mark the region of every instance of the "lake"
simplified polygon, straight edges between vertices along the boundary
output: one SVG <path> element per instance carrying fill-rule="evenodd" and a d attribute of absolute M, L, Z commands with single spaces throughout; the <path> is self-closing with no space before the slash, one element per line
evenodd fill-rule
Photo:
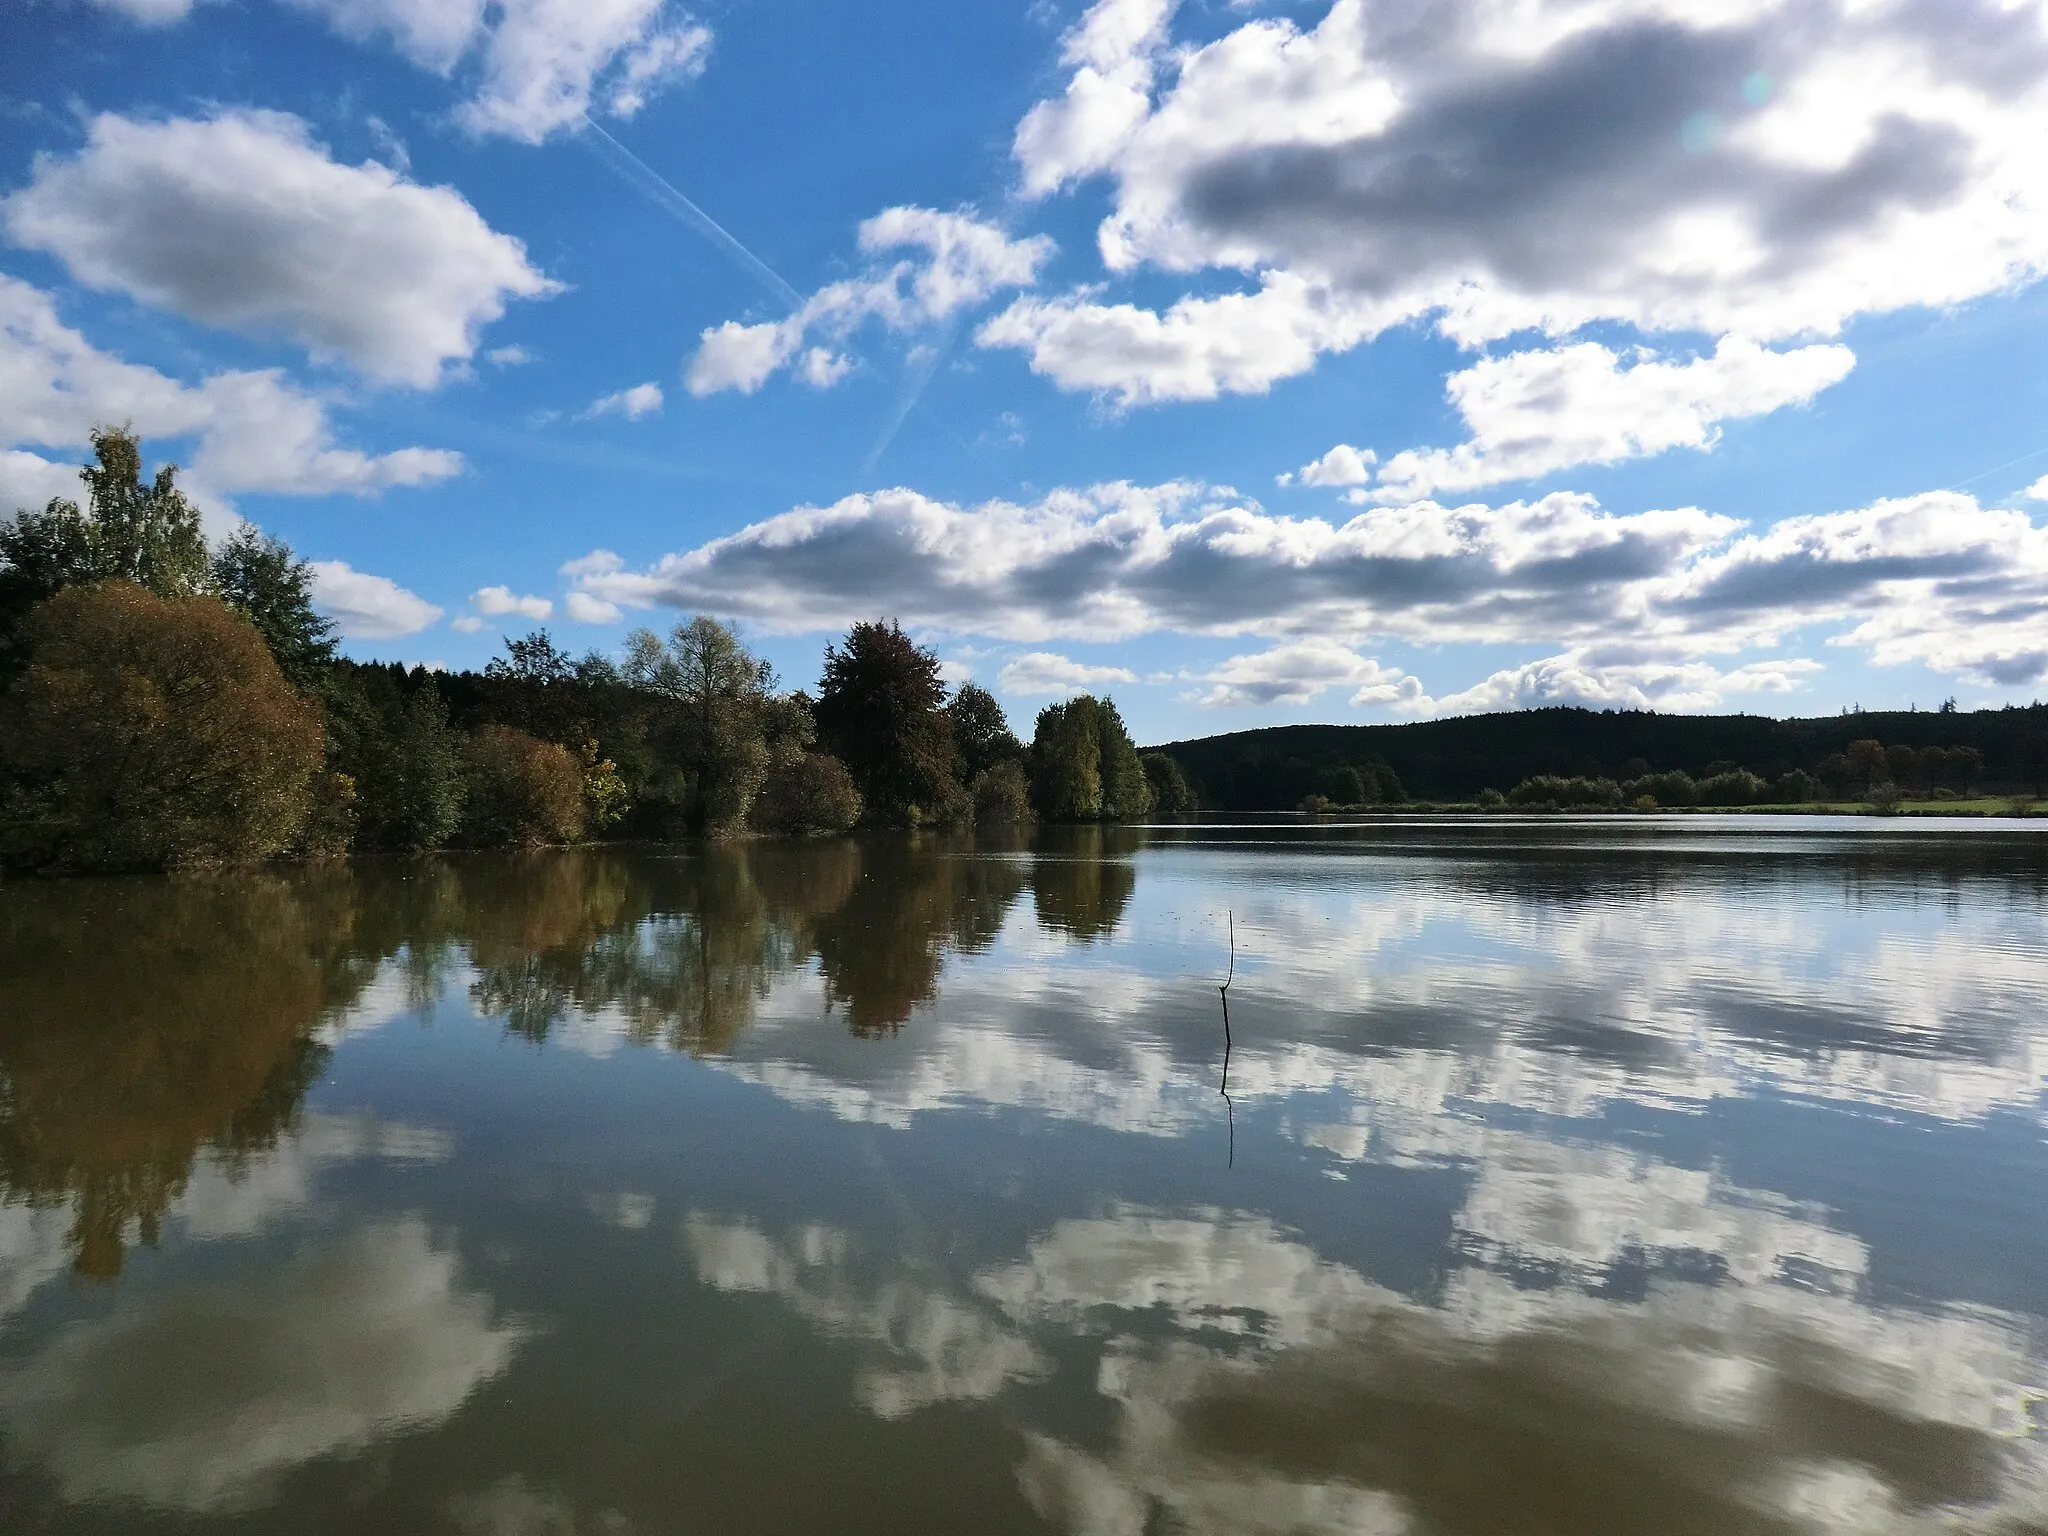
<path fill-rule="evenodd" d="M 1006 841 L 900 836 L 682 851 L 571 851 L 233 875 L 0 884 L 0 1530 L 15 1532 L 880 1533 L 1704 1533 L 2048 1531 L 2048 836 L 2029 826 L 1724 817 L 1051 830 Z"/>

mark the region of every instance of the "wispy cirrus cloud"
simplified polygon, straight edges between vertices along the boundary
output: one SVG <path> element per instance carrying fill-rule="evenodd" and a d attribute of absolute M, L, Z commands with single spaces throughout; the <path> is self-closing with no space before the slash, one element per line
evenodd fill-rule
<path fill-rule="evenodd" d="M 466 94 L 453 116 L 470 133 L 536 143 L 581 123 L 592 110 L 620 119 L 633 117 L 667 85 L 701 76 L 713 45 L 712 29 L 667 0 L 606 0 L 593 4 L 564 4 L 557 0 L 369 0 L 282 0 L 288 8 L 320 17 L 339 35 L 362 44 L 381 38 L 410 63 L 444 77 L 457 77 Z M 165 26 L 184 20 L 200 0 L 92 0 L 101 7 L 147 26 Z"/>
<path fill-rule="evenodd" d="M 777 372 L 794 364 L 801 379 L 816 388 L 829 388 L 847 374 L 852 364 L 839 350 L 857 328 L 871 319 L 898 333 L 943 321 L 1007 288 L 1029 286 L 1055 247 L 1045 236 L 1016 239 L 973 214 L 904 206 L 891 208 L 863 222 L 858 233 L 860 250 L 872 259 L 907 250 L 922 254 L 881 264 L 862 276 L 822 287 L 784 320 L 749 323 L 730 321 L 704 330 L 685 372 L 686 388 L 699 397 L 732 390 L 752 394 Z"/>
<path fill-rule="evenodd" d="M 579 413 L 579 420 L 590 420 L 615 415 L 630 421 L 637 421 L 661 411 L 664 403 L 664 393 L 658 384 L 650 381 L 600 397 Z"/>

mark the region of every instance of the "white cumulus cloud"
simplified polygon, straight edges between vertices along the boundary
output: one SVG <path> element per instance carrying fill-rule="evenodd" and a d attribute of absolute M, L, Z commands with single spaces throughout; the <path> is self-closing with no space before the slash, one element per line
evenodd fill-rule
<path fill-rule="evenodd" d="M 418 633 L 439 620 L 444 610 L 384 577 L 357 571 L 343 561 L 311 561 L 313 603 L 319 611 L 335 621 L 344 637 L 373 639 L 392 638 Z"/>
<path fill-rule="evenodd" d="M 1114 683 L 1131 683 L 1136 681 L 1135 673 L 1123 667 L 1085 664 L 1056 653 L 1040 651 L 1018 656 L 1004 665 L 998 674 L 998 687 L 1005 693 L 1013 695 L 1072 695 Z"/>
<path fill-rule="evenodd" d="M 509 299 L 546 296 L 558 287 L 530 264 L 520 242 L 496 231 L 452 188 L 422 186 L 374 161 L 351 167 L 334 160 L 295 116 L 266 111 L 222 111 L 211 117 L 142 121 L 107 113 L 91 119 L 86 145 L 74 155 L 39 154 L 29 184 L 0 202 L 0 218 L 14 243 L 54 255 L 85 285 L 124 293 L 208 325 L 289 339 L 322 360 L 344 361 L 378 379 L 427 388 L 474 354 L 482 327 L 502 314 Z"/>
<path fill-rule="evenodd" d="M 1051 298 L 1021 297 L 979 329 L 975 338 L 982 347 L 1028 351 L 1031 369 L 1066 389 L 1097 393 L 1123 408 L 1173 401 L 1210 400 L 1226 393 L 1262 394 L 1276 382 L 1308 371 L 1322 353 L 1346 349 L 1366 339 L 1374 327 L 1369 311 L 1339 295 L 1284 272 L 1272 272 L 1256 292 L 1181 298 L 1163 313 L 1126 303 L 1104 304 L 1085 293 Z"/>
<path fill-rule="evenodd" d="M 1678 448 L 1711 448 L 1721 421 L 1759 416 L 1793 404 L 1803 404 L 1850 373 L 1855 359 L 1848 347 L 1824 343 L 1780 352 L 1738 338 L 1723 338 L 1713 353 L 1680 363 L 1665 361 L 1646 350 L 1629 363 L 1605 346 L 1591 342 L 1489 358 L 1451 376 L 1446 389 L 1472 436 L 1453 449 L 1414 449 L 1397 454 L 1382 468 L 1373 499 L 1396 501 L 1544 476 L 1579 464 L 1608 464 Z"/>
<path fill-rule="evenodd" d="M 1626 647 L 1582 648 L 1495 673 L 1469 688 L 1440 698 L 1417 698 L 1410 706 L 1415 712 L 1440 715 L 1523 710 L 1559 706 L 1692 712 L 1719 710 L 1734 696 L 1791 692 L 1822 665 L 1807 658 L 1768 660 L 1726 669 L 1672 655 L 1643 655 Z"/>
<path fill-rule="evenodd" d="M 1065 387 L 1101 392 L 1128 404 L 1258 390 L 1398 324 L 1420 321 L 1471 347 L 1533 328 L 1561 337 L 1593 322 L 1767 342 L 1837 331 L 1856 316 L 1951 304 L 2031 281 L 2048 265 L 2048 21 L 2040 6 L 2001 0 L 1872 5 L 1860 0 L 1750 0 L 1710 7 L 1651 0 L 1439 0 L 1425 7 L 1336 0 L 1310 22 L 1262 16 L 1199 42 L 1174 40 L 1167 0 L 1100 0 L 1065 40 L 1066 87 L 1025 114 L 1012 147 L 1027 196 L 1102 177 L 1112 202 L 1097 239 L 1112 272 L 1235 273 L 1257 286 L 1146 310 L 1087 292 L 1021 304 L 983 340 L 1030 350 L 1034 367 Z M 1277 335 L 1252 353 L 1243 306 L 1252 305 Z"/>
<path fill-rule="evenodd" d="M 564 608 L 569 618 L 579 623 L 594 624 L 609 624 L 618 622 L 621 617 L 621 609 L 616 605 L 580 591 L 572 591 L 565 599 Z"/>
<path fill-rule="evenodd" d="M 930 627 L 1032 643 L 1057 638 L 1113 640 L 1150 632 L 1408 634 L 1439 639 L 1523 639 L 1533 633 L 1604 632 L 1618 622 L 1642 622 L 1656 584 L 1738 529 L 1736 521 L 1693 508 L 1611 515 L 1586 496 L 1557 494 L 1532 503 L 1447 508 L 1431 503 L 1366 512 L 1339 526 L 1319 519 L 1275 516 L 1229 490 L 1177 482 L 1147 488 L 1121 483 L 1053 492 L 1038 502 L 959 506 L 902 489 L 850 496 L 828 507 L 795 509 L 633 572 L 605 555 L 578 564 L 571 584 L 611 601 L 728 613 L 783 632 L 836 628 L 881 610 Z"/>
<path fill-rule="evenodd" d="M 661 605 L 737 616 L 775 633 L 830 631 L 881 610 L 938 631 L 1021 642 L 1112 641 L 1152 633 L 1267 636 L 1279 644 L 1322 639 L 1353 647 L 1375 638 L 1542 647 L 1584 672 L 1596 654 L 1617 698 L 1654 699 L 1671 679 L 1615 671 L 1771 648 L 1808 629 L 1888 665 L 1912 661 L 2007 689 L 2048 678 L 2048 533 L 2019 511 L 1983 507 L 1965 494 L 1941 492 L 1785 522 L 1760 533 L 1699 507 L 1612 514 L 1588 496 L 1558 492 L 1533 501 L 1448 507 L 1429 501 L 1365 510 L 1344 523 L 1275 515 L 1228 490 L 1172 482 L 1056 491 L 1036 502 L 959 506 L 899 488 L 793 510 L 635 570 L 603 551 L 564 568 L 573 589 L 621 606 Z M 1779 673 L 1678 677 L 1680 697 L 1789 686 L 1804 668 Z M 1404 689 L 1384 702 L 1426 707 L 1401 681 L 1362 672 L 1331 681 Z M 1225 689 L 1271 682 L 1251 672 L 1212 680 Z"/>
<path fill-rule="evenodd" d="M 691 22 L 663 23 L 664 0 L 507 0 L 482 45 L 481 81 L 475 96 L 458 110 L 457 120 L 474 133 L 502 135 L 533 144 L 584 119 L 596 95 L 611 115 L 630 118 L 667 81 L 701 74 L 713 40 L 709 29 Z"/>
<path fill-rule="evenodd" d="M 1352 487 L 1364 485 L 1370 481 L 1378 456 L 1372 451 L 1340 443 L 1297 471 L 1283 473 L 1275 478 L 1281 486 L 1297 483 L 1317 487 Z"/>
<path fill-rule="evenodd" d="M 183 20 L 191 11 L 196 0 L 91 0 L 101 8 L 115 12 L 145 26 L 164 26 Z"/>
<path fill-rule="evenodd" d="M 521 616 L 538 622 L 547 620 L 553 614 L 553 603 L 549 599 L 534 595 L 518 595 L 502 584 L 481 588 L 470 596 L 472 605 L 481 614 L 494 617 Z"/>
<path fill-rule="evenodd" d="M 1188 695 L 1208 708 L 1310 703 L 1334 686 L 1354 689 L 1349 701 L 1355 706 L 1384 705 L 1413 708 L 1424 700 L 1420 682 L 1397 668 L 1389 667 L 1342 644 L 1326 639 L 1304 639 L 1257 653 L 1232 657 L 1199 679 L 1214 684 L 1207 692 Z"/>
<path fill-rule="evenodd" d="M 429 484 L 461 472 L 463 457 L 454 451 L 413 447 L 376 455 L 337 445 L 324 403 L 292 386 L 278 370 L 224 372 L 191 385 L 99 350 L 60 319 L 50 295 L 0 273 L 0 444 L 84 451 L 95 423 L 125 420 L 147 439 L 197 437 L 185 483 L 205 503 L 243 492 L 292 494 L 369 493 L 390 487 Z M 0 499 L 26 505 L 81 492 L 74 468 L 14 446 L 0 456 Z"/>

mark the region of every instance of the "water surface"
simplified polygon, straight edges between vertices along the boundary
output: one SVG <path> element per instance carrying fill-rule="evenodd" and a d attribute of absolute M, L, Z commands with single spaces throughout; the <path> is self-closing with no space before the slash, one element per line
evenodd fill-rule
<path fill-rule="evenodd" d="M 0 885 L 0 1530 L 12 1532 L 1019 1532 L 1710 1533 L 2048 1530 L 2048 840 L 2020 826 L 1615 819 L 1049 832 L 1012 842 L 887 837 L 662 854 L 591 851 L 230 876 Z"/>

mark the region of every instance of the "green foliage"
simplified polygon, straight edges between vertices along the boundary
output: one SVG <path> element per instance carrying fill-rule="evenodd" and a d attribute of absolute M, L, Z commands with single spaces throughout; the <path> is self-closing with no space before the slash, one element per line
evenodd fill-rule
<path fill-rule="evenodd" d="M 1193 797 L 1178 763 L 1168 754 L 1156 751 L 1143 754 L 1140 761 L 1151 792 L 1153 809 L 1162 814 L 1180 814 L 1194 809 Z"/>
<path fill-rule="evenodd" d="M 1794 769 L 1780 776 L 1771 787 L 1771 799 L 1778 804 L 1799 804 L 1815 800 L 1821 797 L 1822 785 L 1817 778 L 1802 770 Z"/>
<path fill-rule="evenodd" d="M 0 674 L 18 669 L 21 659 L 13 644 L 19 626 L 33 607 L 66 588 L 111 580 L 126 580 L 164 597 L 186 597 L 204 590 L 208 580 L 208 557 L 197 512 L 176 487 L 176 466 L 164 465 L 149 484 L 143 483 L 140 441 L 125 428 L 100 427 L 91 436 L 97 463 L 79 471 L 87 492 L 85 507 L 60 497 L 39 511 L 22 509 L 0 528 L 0 661 Z"/>
<path fill-rule="evenodd" d="M 1623 802 L 1622 788 L 1611 779 L 1544 775 L 1525 779 L 1507 794 L 1507 802 L 1518 807 L 1549 810 L 1572 809 L 1617 809 Z"/>
<path fill-rule="evenodd" d="M 1092 709 L 1079 709 L 1080 699 L 1044 707 L 1037 717 L 1031 751 L 1031 782 L 1033 803 L 1039 814 L 1053 821 L 1093 820 L 1101 816 L 1103 801 L 1100 746 Z"/>
<path fill-rule="evenodd" d="M 1023 757 L 1024 748 L 1011 729 L 1006 714 L 992 693 L 971 682 L 963 684 L 945 709 L 960 758 L 963 777 L 970 783 L 986 770 Z"/>
<path fill-rule="evenodd" d="M 787 835 L 843 832 L 857 823 L 863 810 L 860 794 L 845 766 L 829 754 L 806 753 L 772 771 L 755 808 L 755 824 L 763 831 Z"/>
<path fill-rule="evenodd" d="M 631 802 L 631 791 L 619 774 L 616 763 L 600 756 L 596 741 L 588 741 L 582 751 L 585 816 L 588 827 L 594 831 L 606 831 L 615 827 L 625 818 Z"/>
<path fill-rule="evenodd" d="M 644 628 L 629 635 L 623 674 L 628 683 L 669 701 L 660 742 L 682 775 L 681 795 L 685 822 L 690 830 L 716 835 L 730 834 L 743 827 L 772 764 L 768 732 L 774 673 L 769 664 L 748 652 L 734 629 L 704 615 L 675 627 L 666 643 Z M 780 741 L 789 739 L 789 727 L 778 718 Z"/>
<path fill-rule="evenodd" d="M 316 613 L 311 602 L 311 570 L 281 541 L 244 524 L 210 560 L 211 587 L 224 602 L 248 619 L 264 638 L 283 675 L 301 692 L 309 692 L 322 681 L 335 658 L 334 625 Z"/>
<path fill-rule="evenodd" d="M 22 627 L 33 659 L 0 704 L 0 750 L 15 779 L 7 842 L 14 859 L 92 867 L 137 867 L 259 858 L 293 847 L 307 821 L 324 755 L 322 719 L 284 680 L 256 628 L 211 597 L 164 598 L 122 579 L 66 589 L 33 610 Z"/>
<path fill-rule="evenodd" d="M 1735 807 L 1764 803 L 1771 797 L 1770 785 L 1760 777 L 1745 770 L 1737 769 L 1709 777 L 1698 784 L 1698 798 L 1701 805 L 1717 807 Z"/>
<path fill-rule="evenodd" d="M 1681 770 L 1660 774 L 1648 774 L 1628 780 L 1623 786 L 1624 793 L 1632 803 L 1648 797 L 1656 807 L 1667 809 L 1690 807 L 1700 803 L 1700 789 L 1693 777 Z"/>
<path fill-rule="evenodd" d="M 1009 759 L 982 770 L 975 778 L 970 788 L 975 823 L 984 826 L 1021 825 L 1033 820 L 1030 781 L 1020 760 Z"/>
<path fill-rule="evenodd" d="M 1913 748 L 1916 768 L 1901 787 L 1922 795 L 1944 788 L 1963 793 L 2029 788 L 2048 795 L 2048 705 L 1996 709 L 1842 714 L 1817 718 L 1670 715 L 1641 711 L 1552 708 L 1394 724 L 1277 726 L 1166 745 L 1204 805 L 1224 810 L 1285 810 L 1310 792 L 1334 795 L 1331 777 L 1341 766 L 1356 766 L 1362 776 L 1383 762 L 1407 791 L 1433 801 L 1469 801 L 1484 786 L 1506 787 L 1533 776 L 1611 777 L 1624 784 L 1682 770 L 1695 782 L 1741 768 L 1774 784 L 1795 769 L 1815 776 L 1830 798 L 1859 799 L 1868 784 L 1892 775 L 1892 747 Z M 1848 772 L 1847 751 L 1862 741 L 1858 774 Z"/>
<path fill-rule="evenodd" d="M 486 846 L 528 846 L 573 841 L 582 835 L 585 825 L 583 766 L 574 753 L 557 743 L 543 742 L 507 726 L 489 725 L 474 733 L 468 744 L 470 794 L 463 825 L 468 840 Z"/>
<path fill-rule="evenodd" d="M 359 830 L 356 783 L 350 775 L 324 769 L 313 777 L 307 816 L 297 843 L 297 850 L 314 859 L 332 859 L 345 857 L 355 843 Z"/>
<path fill-rule="evenodd" d="M 1133 820 L 1150 812 L 1153 796 L 1144 767 L 1112 701 L 1081 694 L 1065 703 L 1048 706 L 1038 715 L 1032 750 L 1033 798 L 1039 813 L 1051 821 Z"/>
<path fill-rule="evenodd" d="M 869 821 L 892 826 L 962 820 L 969 806 L 961 782 L 961 758 L 955 743 L 937 656 L 916 644 L 894 623 L 856 623 L 841 644 L 827 649 L 815 715 L 821 744 L 844 762 L 860 791 Z"/>
<path fill-rule="evenodd" d="M 358 843 L 363 846 L 410 853 L 438 847 L 452 836 L 460 823 L 466 792 L 466 769 L 461 735 L 450 726 L 448 707 L 428 675 L 416 672 L 409 681 L 393 669 L 348 667 L 331 674 L 324 692 L 329 721 L 331 761 L 354 780 L 357 790 Z"/>
<path fill-rule="evenodd" d="M 576 675 L 576 667 L 567 655 L 554 645 L 546 630 L 540 630 L 520 638 L 506 638 L 506 657 L 490 659 L 484 671 L 487 677 L 544 685 L 568 681 Z"/>

